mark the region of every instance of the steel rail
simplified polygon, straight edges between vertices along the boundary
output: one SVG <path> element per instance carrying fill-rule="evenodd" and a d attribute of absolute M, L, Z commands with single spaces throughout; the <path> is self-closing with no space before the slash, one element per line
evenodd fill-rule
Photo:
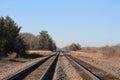
<path fill-rule="evenodd" d="M 22 80 L 24 78 L 30 73 L 37 68 L 47 60 L 51 57 L 55 55 L 55 54 L 51 55 L 50 55 L 43 59 L 39 61 L 38 61 L 30 66 L 29 66 L 26 68 L 8 77 L 3 80 Z"/>
<path fill-rule="evenodd" d="M 81 68 L 85 73 L 89 75 L 89 77 L 90 77 L 94 80 L 102 80 L 98 78 L 98 77 L 88 70 L 82 65 L 78 63 L 74 60 L 67 56 L 68 58 L 74 62 L 74 64 L 75 64 Z M 68 55 L 74 57 L 75 58 L 77 58 L 71 55 Z"/>
<path fill-rule="evenodd" d="M 54 73 L 56 65 L 58 60 L 59 55 L 59 51 L 58 53 L 54 59 L 50 64 L 48 67 L 39 80 L 52 80 Z"/>

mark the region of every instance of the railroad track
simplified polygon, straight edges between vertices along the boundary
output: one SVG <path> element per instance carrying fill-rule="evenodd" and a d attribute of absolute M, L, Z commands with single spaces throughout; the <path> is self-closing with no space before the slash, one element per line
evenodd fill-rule
<path fill-rule="evenodd" d="M 57 55 L 54 59 L 53 61 L 49 66 L 40 79 L 41 80 L 52 80 L 53 78 L 53 77 L 55 70 L 58 59 L 59 55 L 58 53 Z"/>
<path fill-rule="evenodd" d="M 44 70 L 41 72 L 45 72 L 40 76 L 39 75 L 39 79 L 37 78 L 38 79 L 35 78 L 34 80 L 52 80 L 52 79 L 56 65 L 59 54 L 60 53 L 55 53 L 57 54 L 51 55 L 49 56 L 42 60 L 41 60 L 30 66 L 14 74 L 5 79 L 6 80 L 28 80 L 27 76 L 31 75 L 33 72 L 33 75 L 36 70 L 37 70 L 37 71 L 41 69 L 41 68 Z M 37 73 L 34 75 L 31 76 L 37 77 L 35 76 L 39 73 Z M 46 68 L 43 67 L 46 66 Z M 40 69 L 38 69 L 39 67 Z"/>
<path fill-rule="evenodd" d="M 53 55 L 51 55 L 40 61 L 39 61 L 32 65 L 28 67 L 27 68 L 20 71 L 15 74 L 14 74 L 4 80 L 53 80 L 53 77 L 55 73 L 55 70 L 59 55 L 61 54 L 59 52 Z M 67 63 L 68 62 L 77 70 L 78 74 L 78 76 L 80 75 L 83 79 L 84 80 L 119 80 L 119 79 L 112 75 L 107 73 L 107 72 L 104 71 L 91 65 L 92 64 L 89 64 L 79 59 L 78 58 L 68 54 L 63 54 L 63 56 L 64 56 L 68 59 Z M 64 75 L 63 73 L 62 75 Z"/>
<path fill-rule="evenodd" d="M 119 78 L 117 78 L 114 76 L 100 69 L 93 66 L 92 65 L 85 62 L 79 59 L 78 58 L 68 54 L 65 54 L 65 55 L 72 65 L 77 69 L 81 76 L 81 78 L 82 76 L 84 80 L 119 80 Z"/>

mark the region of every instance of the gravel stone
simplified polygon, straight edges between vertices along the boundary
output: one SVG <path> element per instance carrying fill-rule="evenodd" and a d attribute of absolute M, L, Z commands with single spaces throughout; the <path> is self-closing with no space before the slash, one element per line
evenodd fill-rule
<path fill-rule="evenodd" d="M 7 62 L 3 61 L 3 63 L 1 60 L 0 65 L 0 80 L 3 80 L 9 76 L 27 67 L 39 61 L 40 60 L 41 60 L 46 57 L 41 57 L 43 58 L 38 58 L 27 61 L 23 63 L 19 62 L 11 62 L 7 60 L 5 61 Z"/>
<path fill-rule="evenodd" d="M 112 61 L 104 59 L 96 59 L 84 57 L 77 57 L 80 59 L 90 64 L 103 70 L 119 78 L 120 80 L 120 62 L 118 61 Z"/>

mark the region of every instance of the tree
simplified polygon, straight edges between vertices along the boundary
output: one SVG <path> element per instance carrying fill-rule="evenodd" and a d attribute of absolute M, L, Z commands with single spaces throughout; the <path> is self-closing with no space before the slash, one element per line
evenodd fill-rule
<path fill-rule="evenodd" d="M 7 56 L 7 54 L 15 51 L 15 48 L 18 35 L 19 37 L 19 32 L 21 28 L 22 27 L 19 27 L 8 15 L 6 18 L 2 17 L 0 17 L 0 52 L 1 56 Z"/>
<path fill-rule="evenodd" d="M 56 49 L 56 45 L 50 36 L 47 32 L 48 31 L 42 31 L 40 32 L 39 43 L 39 49 L 42 50 L 51 50 L 52 51 Z"/>
<path fill-rule="evenodd" d="M 74 43 L 72 43 L 69 47 L 69 49 L 74 51 L 78 50 L 78 48 L 76 44 Z"/>
<path fill-rule="evenodd" d="M 73 43 L 69 45 L 62 48 L 63 51 L 67 51 L 71 50 L 76 51 L 77 50 L 81 50 L 81 45 L 79 43 L 75 44 L 77 43 Z"/>
<path fill-rule="evenodd" d="M 20 54 L 17 54 L 17 57 L 25 57 L 25 53 L 26 47 L 27 46 L 23 39 L 24 38 L 21 38 L 20 34 L 17 38 L 16 42 L 15 51 L 16 52 Z"/>
<path fill-rule="evenodd" d="M 53 50 L 51 51 L 56 51 L 57 49 L 57 47 L 54 41 L 52 44 Z"/>
<path fill-rule="evenodd" d="M 21 33 L 20 36 L 24 39 L 22 40 L 26 43 L 28 51 L 29 50 L 38 49 L 39 36 L 36 36 L 30 33 Z"/>
<path fill-rule="evenodd" d="M 76 45 L 77 45 L 77 50 L 81 50 L 81 46 L 78 42 Z"/>

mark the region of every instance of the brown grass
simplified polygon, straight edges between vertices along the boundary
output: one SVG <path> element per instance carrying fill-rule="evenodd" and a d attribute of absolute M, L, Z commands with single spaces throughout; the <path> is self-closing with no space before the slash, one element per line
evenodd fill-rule
<path fill-rule="evenodd" d="M 101 53 L 91 53 L 85 52 L 75 51 L 71 51 L 70 53 L 75 56 L 79 56 L 91 58 L 103 58 L 103 54 Z"/>
<path fill-rule="evenodd" d="M 103 53 L 99 52 L 95 53 L 84 52 L 76 51 L 72 51 L 69 53 L 75 56 L 88 57 L 88 58 L 99 59 L 112 60 L 120 60 L 120 57 L 112 56 L 114 57 L 106 57 Z"/>
<path fill-rule="evenodd" d="M 28 50 L 27 53 L 32 54 L 37 54 L 44 55 L 48 55 L 52 53 L 52 51 L 46 50 Z"/>
<path fill-rule="evenodd" d="M 17 57 L 17 54 L 15 52 L 13 53 L 8 54 L 8 58 L 12 58 L 10 59 L 15 58 Z"/>

